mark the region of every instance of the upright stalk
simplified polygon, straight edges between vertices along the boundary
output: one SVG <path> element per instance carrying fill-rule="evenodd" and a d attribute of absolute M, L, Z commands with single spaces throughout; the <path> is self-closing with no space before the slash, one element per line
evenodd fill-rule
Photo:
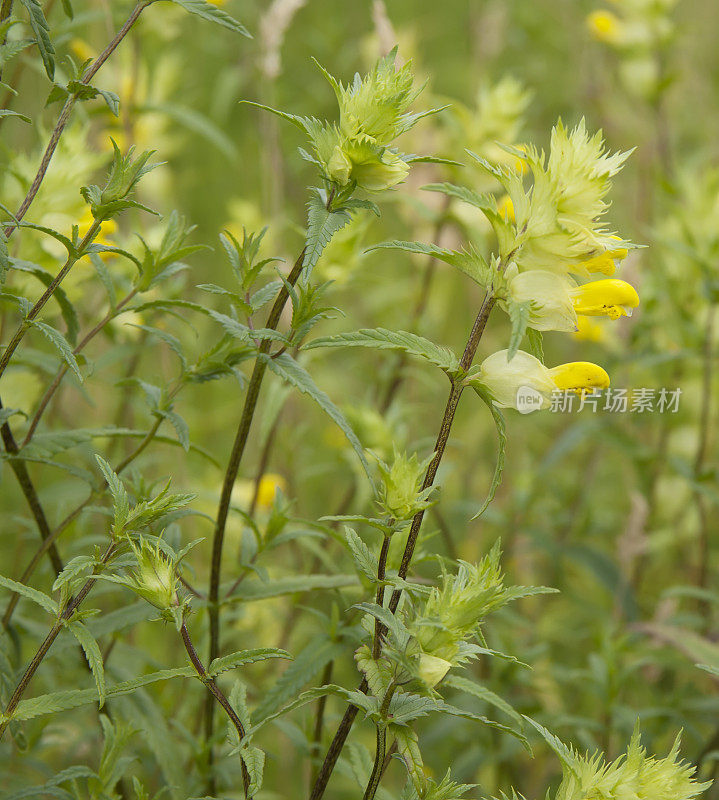
<path fill-rule="evenodd" d="M 110 559 L 116 550 L 117 544 L 113 541 L 106 550 L 100 562 L 93 575 L 88 579 L 75 597 L 66 606 L 40 646 L 37 651 L 15 689 L 3 713 L 5 720 L 0 723 L 0 739 L 10 723 L 12 714 L 17 707 L 34 675 L 47 654 L 58 635 L 92 589 L 96 581 L 96 574 Z"/>
<path fill-rule="evenodd" d="M 214 680 L 207 672 L 195 649 L 186 626 L 183 620 L 180 632 L 188 656 L 200 679 L 214 698 L 221 706 L 237 731 L 240 741 L 245 737 L 244 726 L 227 698 L 219 688 Z M 250 800 L 249 790 L 250 784 L 249 774 L 245 762 L 241 758 L 243 783 L 246 799 Z"/>
<path fill-rule="evenodd" d="M 224 478 L 213 539 L 210 580 L 208 595 L 209 624 L 210 630 L 209 659 L 211 661 L 218 656 L 220 643 L 219 596 L 223 542 L 227 519 L 229 512 L 232 492 L 247 442 L 267 364 L 265 357 L 269 352 L 272 342 L 268 339 L 263 339 L 259 348 L 259 355 L 255 362 L 248 388 L 242 413 Z M 266 328 L 276 331 L 284 307 L 289 297 L 288 285 L 294 287 L 302 271 L 305 251 L 303 249 L 276 298 L 267 320 Z M 214 704 L 208 694 L 208 700 L 205 706 L 205 739 L 209 742 L 213 731 Z"/>
<path fill-rule="evenodd" d="M 453 379 L 434 450 L 434 457 L 428 466 L 422 486 L 423 490 L 432 486 L 445 451 L 460 398 L 464 387 L 461 380 Z M 347 709 L 328 751 L 310 796 L 310 800 L 319 800 L 323 795 L 330 777 L 344 745 L 358 711 L 357 707 L 350 705 Z M 478 346 L 495 303 L 495 298 L 489 291 L 485 296 L 470 333 L 460 364 L 461 369 L 466 372 L 472 365 Z M 412 559 L 424 515 L 424 508 L 413 517 L 398 574 L 401 579 L 406 578 Z M 396 589 L 390 598 L 389 609 L 395 614 L 401 596 L 401 590 Z M 367 683 L 363 680 L 359 690 L 366 691 Z M 383 626 L 379 627 L 379 634 L 383 636 Z"/>
<path fill-rule="evenodd" d="M 386 751 L 386 740 L 387 718 L 390 704 L 396 688 L 396 684 L 393 681 L 388 688 L 383 699 L 380 709 L 380 714 L 381 720 L 378 722 L 376 732 L 376 754 L 372 772 L 369 779 L 363 798 L 363 800 L 373 800 L 379 787 L 383 775 Z"/>

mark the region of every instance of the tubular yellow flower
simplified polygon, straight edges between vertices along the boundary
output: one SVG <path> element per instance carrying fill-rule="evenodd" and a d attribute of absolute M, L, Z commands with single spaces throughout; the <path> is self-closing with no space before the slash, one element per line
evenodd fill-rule
<path fill-rule="evenodd" d="M 591 362 L 570 362 L 550 369 L 549 373 L 557 389 L 561 391 L 573 391 L 580 393 L 597 389 L 604 389 L 610 386 L 610 378 L 606 371 L 601 367 Z"/>
<path fill-rule="evenodd" d="M 497 210 L 500 215 L 512 222 L 516 222 L 514 207 L 512 200 L 508 194 L 506 194 L 497 201 Z"/>
<path fill-rule="evenodd" d="M 611 12 L 604 10 L 595 10 L 588 15 L 587 20 L 587 25 L 594 38 L 605 43 L 615 43 L 619 36 L 621 29 L 621 23 L 618 17 Z"/>
<path fill-rule="evenodd" d="M 639 296 L 632 285 L 622 280 L 616 279 L 606 279 L 587 283 L 572 290 L 574 309 L 577 314 L 588 316 L 607 316 L 614 320 L 622 316 L 631 316 L 633 309 L 639 305 Z"/>
<path fill-rule="evenodd" d="M 616 248 L 614 249 L 609 249 L 599 255 L 584 261 L 580 265 L 585 271 L 600 273 L 609 276 L 613 275 L 616 270 L 616 262 L 620 262 L 626 258 L 629 251 L 625 248 Z M 616 235 L 609 238 L 621 241 Z"/>

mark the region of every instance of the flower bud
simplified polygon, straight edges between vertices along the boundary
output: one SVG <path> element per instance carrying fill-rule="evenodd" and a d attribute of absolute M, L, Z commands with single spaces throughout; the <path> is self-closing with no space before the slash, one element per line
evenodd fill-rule
<path fill-rule="evenodd" d="M 417 672 L 419 678 L 430 688 L 434 688 L 445 676 L 452 667 L 451 662 L 438 657 L 422 653 L 419 657 L 418 671 Z"/>

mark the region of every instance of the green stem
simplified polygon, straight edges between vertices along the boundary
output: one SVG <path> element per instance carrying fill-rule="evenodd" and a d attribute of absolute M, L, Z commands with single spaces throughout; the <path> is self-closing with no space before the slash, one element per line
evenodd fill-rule
<path fill-rule="evenodd" d="M 214 698 L 221 706 L 237 731 L 240 742 L 245 736 L 245 729 L 240 719 L 227 698 L 219 688 L 214 680 L 207 672 L 195 649 L 186 626 L 184 619 L 180 631 L 181 637 L 189 658 L 199 677 Z M 250 779 L 244 760 L 241 759 L 243 784 L 246 799 L 251 800 L 249 793 Z"/>
<path fill-rule="evenodd" d="M 12 715 L 22 698 L 29 684 L 57 637 L 68 621 L 90 592 L 96 581 L 96 575 L 100 570 L 110 559 L 116 550 L 117 544 L 113 541 L 106 550 L 99 564 L 95 569 L 93 575 L 88 579 L 75 597 L 68 603 L 40 646 L 19 682 L 3 712 L 4 721 L 0 722 L 0 739 L 10 722 Z"/>
<path fill-rule="evenodd" d="M 386 691 L 380 710 L 381 721 L 377 724 L 376 735 L 376 754 L 372 772 L 369 779 L 363 798 L 363 800 L 373 800 L 378 789 L 383 775 L 386 751 L 386 743 L 387 717 L 391 700 L 397 685 L 393 681 Z"/>
<path fill-rule="evenodd" d="M 267 364 L 265 357 L 269 352 L 272 342 L 268 339 L 263 339 L 259 349 L 259 355 L 255 362 L 240 420 L 224 478 L 213 539 L 210 580 L 208 595 L 209 624 L 210 630 L 209 659 L 211 661 L 218 656 L 220 643 L 219 594 L 223 543 L 232 492 L 247 442 Z M 288 285 L 294 287 L 302 271 L 305 251 L 303 248 L 288 277 L 286 282 L 279 291 L 267 320 L 266 328 L 276 330 L 284 307 L 289 297 Z M 208 697 L 205 707 L 205 738 L 209 743 L 213 728 L 214 705 Z M 210 763 L 212 758 L 210 747 Z"/>
<path fill-rule="evenodd" d="M 444 454 L 455 415 L 463 389 L 461 380 L 453 379 L 451 387 L 434 450 L 435 456 L 429 465 L 421 488 L 426 489 L 433 485 L 439 465 Z M 318 800 L 322 797 L 358 711 L 357 707 L 350 705 L 347 709 L 328 751 L 310 796 L 310 800 Z M 460 364 L 461 369 L 466 372 L 471 366 L 490 314 L 495 304 L 495 298 L 489 291 L 483 301 L 469 336 Z M 400 578 L 406 578 L 414 551 L 424 515 L 424 510 L 420 510 L 413 519 L 398 574 Z M 401 595 L 401 590 L 395 590 L 390 598 L 389 609 L 395 614 Z M 360 691 L 366 691 L 367 684 L 365 679 L 360 686 Z"/>

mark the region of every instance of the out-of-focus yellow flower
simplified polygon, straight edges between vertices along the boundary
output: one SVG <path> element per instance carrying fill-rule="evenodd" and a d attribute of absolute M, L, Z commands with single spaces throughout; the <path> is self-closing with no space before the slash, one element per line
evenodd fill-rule
<path fill-rule="evenodd" d="M 591 362 L 570 362 L 550 369 L 549 373 L 559 391 L 573 391 L 580 393 L 597 389 L 607 389 L 610 384 L 610 377 L 603 368 Z"/>
<path fill-rule="evenodd" d="M 276 495 L 278 490 L 285 494 L 287 490 L 287 483 L 283 476 L 275 473 L 266 473 L 261 478 L 258 489 L 257 504 L 259 509 L 266 511 L 272 508 Z"/>
<path fill-rule="evenodd" d="M 589 14 L 586 21 L 589 29 L 593 36 L 598 40 L 607 43 L 615 43 L 620 35 L 622 23 L 616 15 L 609 11 L 603 10 L 595 10 Z"/>
<path fill-rule="evenodd" d="M 577 314 L 588 316 L 607 316 L 614 320 L 622 316 L 631 316 L 633 309 L 639 305 L 639 297 L 633 286 L 625 281 L 617 279 L 606 279 L 587 283 L 572 290 L 574 309 Z"/>
<path fill-rule="evenodd" d="M 97 55 L 95 51 L 84 39 L 76 37 L 72 39 L 69 45 L 71 52 L 83 63 L 91 59 L 95 59 Z"/>
<path fill-rule="evenodd" d="M 100 230 L 94 240 L 94 243 L 105 245 L 112 245 L 113 243 L 108 237 L 117 232 L 117 222 L 113 219 L 107 219 L 102 222 Z M 89 206 L 86 206 L 81 217 L 77 223 L 79 231 L 79 236 L 81 239 L 86 235 L 94 220 Z"/>
<path fill-rule="evenodd" d="M 581 341 L 598 342 L 606 341 L 606 333 L 601 324 L 587 317 L 579 316 L 577 322 L 577 329 L 574 333 L 575 338 Z"/>

